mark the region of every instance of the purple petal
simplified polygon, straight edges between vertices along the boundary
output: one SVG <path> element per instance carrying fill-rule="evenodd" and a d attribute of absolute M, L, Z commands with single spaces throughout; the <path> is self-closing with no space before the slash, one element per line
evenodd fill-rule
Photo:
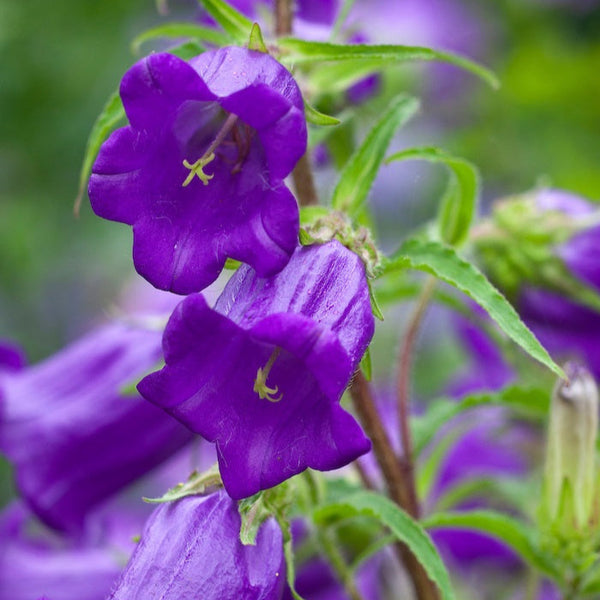
<path fill-rule="evenodd" d="M 190 296 L 179 305 L 169 321 L 163 341 L 166 365 L 162 370 L 145 378 L 138 386 L 141 393 L 208 440 L 216 443 L 221 472 L 228 493 L 235 498 L 245 497 L 277 484 L 309 467 L 322 470 L 338 469 L 369 449 L 370 444 L 353 418 L 340 407 L 339 400 L 373 334 L 374 326 L 364 268 L 359 258 L 336 241 L 326 245 L 298 248 L 285 270 L 272 278 L 261 278 L 248 267 L 241 267 L 228 284 L 212 311 L 200 295 Z M 258 369 L 265 367 L 277 347 L 279 353 L 268 376 L 268 385 L 278 387 L 274 396 L 283 395 L 277 403 L 261 399 L 253 389 Z"/>
<path fill-rule="evenodd" d="M 90 179 L 89 192 L 93 210 L 102 217 L 132 225 L 134 234 L 133 258 L 137 271 L 157 287 L 183 294 L 201 290 L 217 278 L 228 256 L 246 261 L 262 276 L 272 275 L 284 267 L 297 244 L 298 207 L 283 182 L 306 149 L 306 128 L 301 93 L 289 72 L 269 55 L 232 46 L 205 53 L 187 63 L 169 54 L 152 55 L 133 66 L 124 77 L 121 87 L 122 98 L 131 125 L 113 133 L 101 148 Z M 183 162 L 194 163 L 205 154 L 225 124 L 228 113 L 239 117 L 214 151 L 214 159 L 204 167 L 204 173 L 212 178 L 205 185 L 196 175 L 185 185 L 191 172 Z"/>

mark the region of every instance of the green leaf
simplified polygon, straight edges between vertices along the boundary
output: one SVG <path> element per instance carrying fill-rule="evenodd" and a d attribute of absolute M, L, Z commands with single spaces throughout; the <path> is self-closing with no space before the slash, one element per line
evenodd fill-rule
<path fill-rule="evenodd" d="M 190 495 L 203 495 L 209 487 L 221 486 L 222 482 L 218 466 L 216 463 L 208 470 L 201 473 L 194 471 L 191 473 L 186 482 L 178 484 L 169 490 L 162 496 L 158 498 L 148 498 L 144 497 L 143 500 L 148 503 L 164 503 L 174 501 Z"/>
<path fill-rule="evenodd" d="M 281 58 L 287 62 L 294 64 L 312 63 L 326 61 L 350 61 L 363 60 L 380 61 L 381 66 L 389 66 L 391 61 L 401 62 L 416 61 L 435 61 L 446 62 L 464 69 L 478 76 L 488 83 L 493 89 L 499 87 L 499 82 L 496 76 L 488 69 L 462 56 L 452 53 L 436 51 L 425 47 L 394 45 L 376 45 L 356 44 L 346 45 L 307 41 L 290 37 L 278 39 L 278 45 L 284 52 Z"/>
<path fill-rule="evenodd" d="M 249 41 L 248 44 L 248 49 L 258 51 L 263 53 L 268 54 L 268 50 L 263 38 L 261 29 L 258 23 L 254 23 L 251 28 Z"/>
<path fill-rule="evenodd" d="M 417 159 L 444 164 L 450 171 L 450 178 L 446 192 L 443 199 L 439 214 L 439 220 L 441 239 L 451 245 L 460 245 L 466 241 L 475 210 L 478 193 L 478 173 L 476 168 L 469 162 L 464 159 L 453 156 L 436 147 L 421 147 L 408 149 L 394 154 L 386 159 L 386 164 L 395 161 Z"/>
<path fill-rule="evenodd" d="M 459 401 L 447 399 L 442 399 L 434 401 L 423 416 L 414 417 L 411 422 L 413 437 L 414 450 L 417 455 L 423 450 L 442 426 L 458 415 L 468 410 L 486 405 L 503 405 L 520 409 L 529 413 L 533 413 L 537 416 L 546 416 L 548 412 L 549 400 L 549 392 L 541 388 L 525 388 L 517 386 L 508 386 L 496 392 L 488 392 L 468 395 Z"/>
<path fill-rule="evenodd" d="M 232 39 L 227 35 L 210 27 L 203 26 L 191 23 L 186 23 L 172 22 L 155 27 L 145 31 L 135 37 L 131 43 L 131 49 L 134 54 L 138 54 L 142 45 L 148 41 L 163 38 L 171 39 L 186 38 L 191 38 L 208 42 L 217 46 L 223 46 L 231 43 Z"/>
<path fill-rule="evenodd" d="M 367 60 L 362 59 L 337 62 L 323 63 L 312 66 L 310 72 L 307 76 L 308 78 L 310 89 L 314 90 L 317 95 L 329 94 L 342 92 L 365 77 L 371 74 L 394 66 L 393 62 L 376 59 Z"/>
<path fill-rule="evenodd" d="M 431 540 L 419 524 L 389 499 L 377 493 L 368 491 L 362 491 L 351 495 L 334 503 L 325 505 L 317 508 L 314 514 L 315 520 L 324 521 L 331 517 L 342 517 L 352 516 L 357 514 L 371 516 L 390 529 L 396 538 L 407 545 L 422 565 L 430 578 L 439 588 L 443 599 L 448 600 L 455 599 L 448 573 Z"/>
<path fill-rule="evenodd" d="M 368 134 L 363 142 L 352 155 L 341 172 L 340 178 L 333 193 L 332 204 L 334 209 L 347 212 L 352 216 L 357 215 L 366 199 L 383 159 L 388 146 L 397 128 L 406 122 L 417 111 L 419 104 L 417 100 L 402 94 L 394 99 L 379 121 Z"/>
<path fill-rule="evenodd" d="M 547 367 L 560 377 L 565 378 L 563 371 L 551 358 L 537 339 L 521 320 L 512 306 L 475 266 L 461 258 L 452 248 L 437 242 L 411 239 L 404 243 L 398 252 L 389 260 L 385 269 L 386 273 L 396 268 L 411 268 L 421 270 L 431 274 L 462 291 L 480 305 L 507 335 L 531 356 Z"/>
<path fill-rule="evenodd" d="M 340 124 L 340 120 L 332 116 L 322 113 L 313 107 L 304 100 L 304 104 L 306 120 L 310 123 L 321 126 L 334 126 Z"/>
<path fill-rule="evenodd" d="M 487 510 L 478 510 L 469 512 L 457 512 L 437 513 L 425 518 L 422 523 L 426 529 L 455 528 L 481 532 L 489 535 L 505 543 L 519 555 L 529 564 L 549 575 L 554 576 L 558 575 L 556 568 L 552 563 L 550 557 L 543 553 L 536 543 L 536 531 L 530 526 L 523 522 L 498 512 Z"/>
<path fill-rule="evenodd" d="M 78 215 L 82 200 L 91 171 L 94 162 L 101 145 L 111 132 L 119 123 L 125 119 L 125 111 L 118 92 L 113 92 L 105 104 L 101 112 L 96 119 L 88 138 L 85 152 L 79 178 L 79 188 L 78 195 L 75 201 L 74 212 Z"/>
<path fill-rule="evenodd" d="M 219 23 L 226 33 L 239 43 L 244 43 L 248 40 L 253 23 L 241 13 L 222 0 L 199 0 L 209 14 Z"/>

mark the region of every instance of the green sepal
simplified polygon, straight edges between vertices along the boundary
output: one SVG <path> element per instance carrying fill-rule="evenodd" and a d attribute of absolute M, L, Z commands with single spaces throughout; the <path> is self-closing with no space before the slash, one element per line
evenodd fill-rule
<path fill-rule="evenodd" d="M 291 503 L 291 495 L 290 484 L 286 481 L 278 486 L 265 490 L 259 492 L 248 498 L 241 500 L 238 505 L 238 508 L 241 519 L 240 540 L 244 545 L 254 545 L 256 542 L 256 537 L 262 523 L 272 516 L 284 518 L 288 510 Z"/>
<path fill-rule="evenodd" d="M 372 381 L 372 364 L 370 350 L 368 346 L 360 362 L 360 367 L 367 381 Z"/>
<path fill-rule="evenodd" d="M 228 34 L 239 43 L 245 43 L 249 37 L 253 24 L 250 20 L 245 17 L 244 15 L 222 0 L 199 0 L 200 3 L 206 10 L 224 30 Z"/>
<path fill-rule="evenodd" d="M 190 23 L 180 22 L 171 22 L 146 30 L 135 37 L 131 43 L 131 50 L 133 54 L 138 54 L 143 44 L 152 40 L 165 38 L 169 39 L 188 38 L 206 42 L 218 46 L 224 46 L 232 42 L 232 38 L 223 32 L 218 31 L 213 28 Z"/>
<path fill-rule="evenodd" d="M 479 177 L 476 167 L 466 160 L 452 155 L 436 147 L 421 147 L 407 149 L 393 154 L 385 160 L 386 165 L 394 161 L 418 159 L 444 164 L 450 170 L 450 177 L 438 214 L 438 220 L 440 235 L 443 242 L 456 246 L 461 245 L 466 241 L 475 211 L 477 201 L 479 185 Z"/>
<path fill-rule="evenodd" d="M 384 316 L 376 297 L 371 281 L 368 281 L 369 293 L 373 315 L 380 321 L 384 321 Z"/>
<path fill-rule="evenodd" d="M 335 117 L 322 113 L 312 106 L 304 99 L 305 116 L 307 121 L 310 123 L 321 126 L 334 126 L 338 125 L 342 122 Z"/>
<path fill-rule="evenodd" d="M 331 210 L 326 207 L 322 206 L 306 206 L 300 208 L 300 226 L 305 226 L 310 225 L 319 219 L 328 216 Z"/>
<path fill-rule="evenodd" d="M 248 49 L 256 51 L 263 53 L 268 54 L 268 49 L 266 45 L 263 37 L 262 32 L 258 23 L 254 23 L 251 29 L 248 44 Z"/>
<path fill-rule="evenodd" d="M 143 500 L 148 503 L 163 503 L 175 501 L 187 496 L 194 495 L 202 495 L 206 493 L 207 489 L 222 486 L 222 482 L 217 463 L 215 465 L 208 470 L 201 473 L 195 470 L 191 473 L 186 482 L 180 483 L 170 489 L 162 496 L 158 498 L 148 498 L 144 497 Z"/>

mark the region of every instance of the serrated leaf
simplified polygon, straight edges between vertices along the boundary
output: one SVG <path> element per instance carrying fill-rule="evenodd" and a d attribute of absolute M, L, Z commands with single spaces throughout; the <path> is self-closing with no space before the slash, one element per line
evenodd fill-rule
<path fill-rule="evenodd" d="M 434 241 L 426 241 L 418 239 L 410 239 L 404 243 L 400 249 L 388 262 L 384 269 L 386 273 L 396 268 L 411 268 L 424 271 L 457 288 L 479 304 L 508 336 L 531 356 L 560 377 L 565 378 L 564 372 L 552 359 L 534 335 L 521 320 L 512 306 L 506 299 L 475 266 L 462 258 L 450 247 Z"/>
<path fill-rule="evenodd" d="M 423 450 L 442 426 L 463 412 L 486 405 L 502 405 L 518 409 L 541 416 L 547 416 L 550 397 L 548 391 L 541 388 L 525 388 L 517 386 L 508 386 L 496 392 L 487 392 L 468 395 L 460 400 L 442 399 L 433 402 L 424 415 L 413 417 L 411 424 L 413 435 L 414 450 L 417 455 Z"/>
<path fill-rule="evenodd" d="M 158 498 L 148 498 L 144 497 L 143 500 L 148 503 L 164 503 L 174 501 L 190 495 L 201 495 L 205 493 L 207 488 L 222 485 L 222 482 L 218 466 L 217 463 L 208 470 L 201 473 L 193 471 L 185 482 L 180 483 L 170 489 L 162 496 Z"/>
<path fill-rule="evenodd" d="M 248 49 L 253 50 L 264 53 L 268 53 L 268 50 L 263 38 L 261 29 L 258 23 L 254 23 L 251 28 L 249 41 L 248 44 Z"/>
<path fill-rule="evenodd" d="M 391 530 L 396 538 L 406 544 L 423 566 L 430 579 L 437 585 L 444 600 L 454 600 L 455 598 L 448 573 L 432 542 L 421 526 L 389 499 L 377 493 L 368 491 L 362 491 L 348 496 L 334 503 L 318 507 L 314 514 L 315 520 L 325 520 L 333 516 L 342 518 L 358 514 L 373 517 Z"/>
<path fill-rule="evenodd" d="M 470 227 L 475 211 L 478 193 L 478 173 L 476 168 L 467 160 L 451 155 L 436 147 L 421 147 L 407 149 L 396 153 L 386 159 L 386 164 L 394 161 L 418 159 L 443 164 L 450 170 L 450 180 L 440 208 L 438 219 L 442 241 L 451 245 L 460 245 L 466 241 Z"/>
<path fill-rule="evenodd" d="M 368 134 L 363 142 L 354 152 L 342 170 L 339 180 L 333 193 L 332 204 L 334 209 L 347 212 L 352 216 L 357 215 L 366 199 L 383 159 L 390 142 L 397 128 L 403 124 L 414 115 L 420 103 L 414 98 L 403 95 L 395 98 L 378 122 Z"/>
<path fill-rule="evenodd" d="M 425 61 L 438 61 L 452 64 L 468 71 L 478 76 L 488 83 L 493 89 L 499 87 L 499 82 L 496 76 L 488 69 L 462 56 L 453 53 L 436 51 L 425 47 L 394 45 L 379 45 L 353 44 L 347 45 L 308 41 L 289 37 L 278 39 L 278 45 L 284 52 L 281 59 L 293 64 L 311 63 L 324 61 L 379 60 L 382 66 L 389 66 L 390 62 Z"/>
<path fill-rule="evenodd" d="M 321 126 L 334 126 L 340 124 L 340 120 L 332 116 L 322 113 L 313 107 L 304 100 L 304 104 L 306 120 L 310 123 Z"/>
<path fill-rule="evenodd" d="M 231 43 L 232 39 L 228 35 L 213 28 L 190 23 L 171 22 L 147 30 L 135 37 L 131 43 L 131 49 L 133 54 L 138 54 L 142 45 L 147 42 L 152 40 L 165 38 L 168 39 L 191 38 L 207 42 L 217 46 L 223 46 Z"/>
<path fill-rule="evenodd" d="M 224 30 L 228 34 L 239 43 L 244 43 L 248 40 L 253 23 L 241 13 L 222 0 L 198 0 L 209 14 Z"/>
<path fill-rule="evenodd" d="M 532 527 L 521 521 L 498 512 L 489 510 L 478 510 L 467 512 L 455 512 L 437 513 L 425 518 L 422 522 L 425 529 L 455 528 L 481 532 L 489 535 L 503 542 L 515 551 L 524 561 L 551 576 L 557 576 L 557 569 L 552 563 L 550 557 L 544 554 L 536 543 L 536 532 Z"/>
<path fill-rule="evenodd" d="M 75 201 L 74 210 L 75 214 L 78 215 L 88 179 L 94 162 L 101 145 L 116 126 L 125 119 L 125 111 L 120 97 L 118 92 L 113 92 L 105 104 L 102 110 L 96 119 L 88 138 L 85 151 L 79 178 L 79 188 L 77 197 Z"/>

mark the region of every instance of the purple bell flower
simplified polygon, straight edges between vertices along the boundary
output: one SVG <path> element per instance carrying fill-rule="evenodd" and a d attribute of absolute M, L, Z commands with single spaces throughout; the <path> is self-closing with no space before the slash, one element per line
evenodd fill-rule
<path fill-rule="evenodd" d="M 86 515 L 91 508 L 162 462 L 191 440 L 190 431 L 138 396 L 124 396 L 119 389 L 133 382 L 158 362 L 161 356 L 160 333 L 116 323 L 102 327 L 43 362 L 15 373 L 0 373 L 0 449 L 14 464 L 17 485 L 26 502 L 44 523 L 59 530 L 73 532 L 81 530 Z"/>
<path fill-rule="evenodd" d="M 278 484 L 309 467 L 318 470 L 329 470 L 341 467 L 369 450 L 370 443 L 353 417 L 340 407 L 339 401 L 375 330 L 364 267 L 360 259 L 336 240 L 323 245 L 298 248 L 285 269 L 273 278 L 261 278 L 248 267 L 241 267 L 227 285 L 213 310 L 209 308 L 201 295 L 189 296 L 177 307 L 166 328 L 163 342 L 166 367 L 142 380 L 138 386 L 142 395 L 167 411 L 206 439 L 216 444 L 222 478 L 229 494 L 237 500 Z"/>
<path fill-rule="evenodd" d="M 186 62 L 168 53 L 153 54 L 134 65 L 123 77 L 120 92 L 130 125 L 115 131 L 100 149 L 88 186 L 92 207 L 99 216 L 133 226 L 133 257 L 136 270 L 156 287 L 182 294 L 200 291 L 216 279 L 228 257 L 250 264 L 261 276 L 270 276 L 283 268 L 296 247 L 299 226 L 297 203 L 283 181 L 306 150 L 307 135 L 301 93 L 290 73 L 270 55 L 237 47 L 229 47 L 204 53 Z"/>
<path fill-rule="evenodd" d="M 21 348 L 16 345 L 5 340 L 0 339 L 0 372 L 5 371 L 15 372 L 20 370 L 25 366 L 26 362 L 25 355 Z"/>
<path fill-rule="evenodd" d="M 140 542 L 109 600 L 197 600 L 234 600 L 248 598 L 259 600 L 274 600 L 281 597 L 285 576 L 282 533 L 274 519 L 269 519 L 260 527 L 255 546 L 243 546 L 239 539 L 241 521 L 236 504 L 223 491 L 204 497 L 190 496 L 173 503 L 163 504 L 153 512 L 142 534 Z"/>

